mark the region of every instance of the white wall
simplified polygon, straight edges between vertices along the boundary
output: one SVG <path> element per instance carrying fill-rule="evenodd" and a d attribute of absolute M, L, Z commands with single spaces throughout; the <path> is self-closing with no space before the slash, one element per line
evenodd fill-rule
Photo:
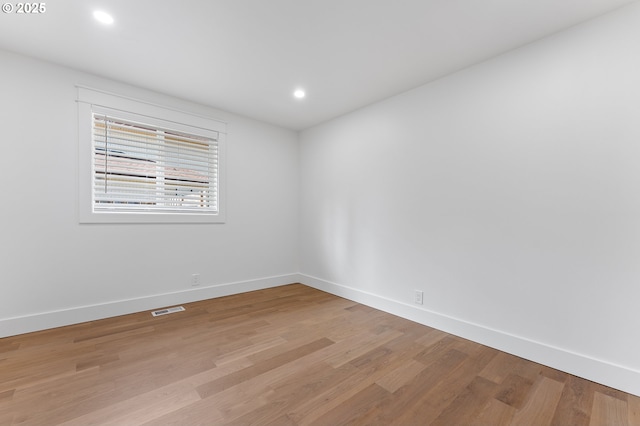
<path fill-rule="evenodd" d="M 68 323 L 297 281 L 297 207 L 298 157 L 297 134 L 291 131 L 43 62 L 0 51 L 0 138 L 3 148 L 0 158 L 0 180 L 4 188 L 0 212 L 0 337 Z M 191 224 L 141 225 L 79 225 L 78 220 L 78 124 L 75 87 L 80 84 L 227 121 L 227 223 L 214 225 Z M 189 281 L 192 273 L 201 273 L 201 287 L 192 288 Z"/>
<path fill-rule="evenodd" d="M 640 315 L 640 105 L 640 3 L 631 6 L 301 133 L 300 157 L 301 185 L 300 230 L 302 281 L 517 354 L 640 395 Z M 414 289 L 424 290 L 424 306 L 413 305 Z"/>

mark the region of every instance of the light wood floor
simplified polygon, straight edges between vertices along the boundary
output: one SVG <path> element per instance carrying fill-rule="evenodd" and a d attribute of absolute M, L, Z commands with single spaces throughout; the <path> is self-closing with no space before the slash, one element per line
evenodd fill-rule
<path fill-rule="evenodd" d="M 0 425 L 176 425 L 268 424 L 450 425 L 640 425 L 640 398 L 635 397 L 355 303 L 298 284 L 184 305 L 187 311 L 154 318 L 147 312 L 19 336 L 0 339 Z"/>

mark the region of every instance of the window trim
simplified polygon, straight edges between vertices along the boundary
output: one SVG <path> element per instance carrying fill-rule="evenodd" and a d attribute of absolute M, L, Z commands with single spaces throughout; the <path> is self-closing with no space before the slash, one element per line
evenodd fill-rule
<path fill-rule="evenodd" d="M 78 103 L 79 176 L 79 223 L 225 223 L 226 219 L 225 175 L 226 155 L 226 123 L 206 117 L 90 88 L 78 86 Z M 179 130 L 184 129 L 184 126 L 194 127 L 218 134 L 217 142 L 218 146 L 218 212 L 168 212 L 98 211 L 94 210 L 93 188 L 93 156 L 92 123 L 94 110 L 104 111 L 105 109 L 120 112 L 126 116 L 134 115 L 146 117 L 153 121 L 169 122 Z"/>

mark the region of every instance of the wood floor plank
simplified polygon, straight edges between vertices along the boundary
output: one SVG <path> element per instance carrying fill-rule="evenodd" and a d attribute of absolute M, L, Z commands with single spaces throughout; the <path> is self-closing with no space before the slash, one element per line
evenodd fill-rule
<path fill-rule="evenodd" d="M 373 357 L 363 356 L 339 367 L 339 369 L 349 366 L 355 367 L 356 371 L 349 370 L 349 374 L 344 376 L 342 381 L 332 388 L 320 393 L 309 399 L 289 413 L 290 418 L 305 424 L 311 423 L 369 386 L 373 384 L 399 366 L 411 361 L 414 356 L 421 351 L 423 347 L 401 338 L 397 338 L 385 344 L 384 348 L 394 347 L 392 352 L 382 350 L 383 356 Z M 335 345 L 348 345 L 349 341 L 344 341 Z M 370 362 L 360 362 L 367 357 Z"/>
<path fill-rule="evenodd" d="M 509 374 L 503 381 L 498 391 L 495 396 L 495 399 L 517 409 L 522 408 L 525 400 L 534 383 L 534 382 L 515 374 Z"/>
<path fill-rule="evenodd" d="M 552 424 L 559 425 L 566 425 L 585 426 L 589 424 L 594 394 L 594 386 L 589 382 L 571 375 L 566 382 L 552 422 Z"/>
<path fill-rule="evenodd" d="M 185 304 L 185 311 L 156 318 L 145 312 L 0 339 L 0 425 L 43 426 L 64 425 L 177 425 L 260 424 L 291 425 L 316 424 L 399 425 L 520 425 L 640 425 L 640 398 L 475 343 L 300 284 L 296 284 Z"/>
<path fill-rule="evenodd" d="M 472 421 L 471 424 L 476 425 L 482 425 L 503 426 L 510 425 L 512 422 L 516 412 L 516 408 L 501 402 L 496 399 L 490 399 L 483 409 L 482 409 L 477 418 Z"/>
<path fill-rule="evenodd" d="M 427 366 L 419 361 L 411 360 L 385 375 L 380 379 L 376 381 L 377 384 L 391 393 L 393 393 L 401 387 L 405 385 L 417 375 L 421 373 Z"/>
<path fill-rule="evenodd" d="M 110 424 L 114 425 L 133 424 L 141 424 L 149 422 L 195 403 L 201 399 L 195 390 L 198 386 L 228 375 L 247 367 L 246 360 L 239 360 L 234 363 L 228 363 L 221 367 L 212 368 L 201 373 L 189 376 L 181 380 L 113 404 L 78 417 L 65 423 L 65 426 L 78 425 L 76 426 Z"/>
<path fill-rule="evenodd" d="M 347 342 L 339 342 L 320 349 L 311 353 L 248 379 L 215 395 L 216 405 L 220 411 L 224 414 L 226 421 L 233 420 L 240 416 L 246 416 L 250 410 L 262 410 L 265 405 L 276 403 L 279 397 L 279 391 L 283 384 L 293 382 L 297 386 L 308 386 L 307 375 L 312 366 L 321 365 L 329 375 L 328 370 L 333 370 L 331 374 L 339 373 L 337 384 L 349 378 L 353 370 L 351 364 L 346 364 L 337 369 L 331 369 L 323 360 L 335 352 L 340 352 Z M 369 377 L 372 368 L 358 369 L 358 371 L 366 371 Z M 296 404 L 287 404 L 287 409 L 292 409 Z M 245 401 L 239 401 L 238 394 L 241 394 Z M 322 391 L 319 387 L 316 391 Z"/>
<path fill-rule="evenodd" d="M 628 399 L 629 421 L 629 425 L 640 426 L 640 397 L 632 395 L 628 395 Z"/>
<path fill-rule="evenodd" d="M 465 391 L 468 385 L 479 376 L 478 373 L 484 369 L 497 355 L 497 350 L 478 345 L 471 357 L 467 353 L 465 359 L 454 368 L 450 368 L 434 385 L 420 394 L 416 402 L 408 409 L 398 415 L 398 420 L 406 424 L 429 424 L 451 405 L 460 394 Z"/>
<path fill-rule="evenodd" d="M 537 381 L 534 385 L 523 407 L 517 411 L 512 424 L 515 425 L 543 425 L 550 424 L 556 410 L 557 405 L 563 390 L 564 384 L 544 376 L 540 375 Z"/>
<path fill-rule="evenodd" d="M 480 374 L 481 376 L 493 381 L 496 383 L 502 383 L 511 373 L 530 380 L 535 381 L 540 373 L 541 369 L 540 365 L 523 359 L 513 355 L 501 352 L 483 370 Z"/>
<path fill-rule="evenodd" d="M 64 426 L 117 426 L 125 424 L 142 424 L 190 405 L 201 400 L 197 392 L 191 388 L 174 387 L 168 391 L 164 388 L 159 389 L 88 413 L 60 424 Z"/>
<path fill-rule="evenodd" d="M 289 412 L 315 395 L 336 386 L 357 369 L 349 364 L 347 364 L 337 369 L 330 368 L 325 363 L 318 363 L 306 369 L 303 375 L 292 375 L 281 381 L 269 386 L 273 391 L 259 407 L 248 412 L 244 407 L 240 411 L 235 405 L 223 411 L 228 424 L 246 425 L 251 424 L 278 424 L 276 420 L 286 414 L 288 421 L 294 421 L 288 416 Z M 301 385 L 301 380 L 304 380 L 304 385 Z"/>
<path fill-rule="evenodd" d="M 474 420 L 492 397 L 498 386 L 497 384 L 477 375 L 466 388 L 460 393 L 456 397 L 451 403 L 431 424 L 435 426 L 448 426 L 454 424 L 472 424 Z"/>
<path fill-rule="evenodd" d="M 221 425 L 225 425 L 224 417 L 216 408 L 212 402 L 207 400 L 199 400 L 199 401 L 157 418 L 148 421 L 144 423 L 127 423 L 126 426 L 191 426 L 198 426 Z"/>
<path fill-rule="evenodd" d="M 449 335 L 448 333 L 435 329 L 430 329 L 425 335 L 420 338 L 416 339 L 416 343 L 422 344 L 426 347 L 430 346 L 436 343 Z"/>
<path fill-rule="evenodd" d="M 431 405 L 422 403 L 434 396 L 439 384 L 443 383 L 445 377 L 453 371 L 457 371 L 469 356 L 455 349 L 448 349 L 443 352 L 440 357 L 434 360 L 422 371 L 411 380 L 394 392 L 394 397 L 381 402 L 374 410 L 367 413 L 363 419 L 365 424 L 389 424 L 396 421 L 400 424 L 428 424 L 427 414 L 424 410 L 432 410 Z M 429 412 L 431 419 L 435 418 L 441 410 Z M 416 416 L 418 409 L 423 411 Z"/>
<path fill-rule="evenodd" d="M 13 396 L 15 392 L 15 389 L 11 389 L 3 392 L 0 392 L 0 401 L 5 400 L 10 400 Z"/>
<path fill-rule="evenodd" d="M 203 399 L 208 397 L 216 393 L 236 385 L 241 382 L 288 363 L 293 360 L 335 343 L 328 338 L 322 338 L 312 342 L 273 357 L 269 359 L 213 381 L 199 386 L 196 389 Z"/>
<path fill-rule="evenodd" d="M 349 349 L 336 354 L 326 359 L 325 362 L 332 366 L 334 369 L 361 356 L 366 354 L 371 351 L 401 335 L 401 332 L 397 331 L 389 331 L 379 335 L 374 339 L 372 335 L 362 334 L 360 339 L 350 339 L 350 345 Z"/>
<path fill-rule="evenodd" d="M 627 402 L 617 398 L 596 391 L 593 398 L 593 407 L 590 421 L 590 425 L 593 426 L 609 424 L 619 426 L 627 426 L 629 423 L 629 416 Z"/>
<path fill-rule="evenodd" d="M 14 422 L 14 415 L 9 413 L 5 414 L 0 414 L 0 424 L 3 425 L 7 425 L 9 426 L 14 424 L 17 422 Z"/>
<path fill-rule="evenodd" d="M 237 349 L 229 351 L 216 357 L 216 365 L 220 366 L 237 360 L 241 358 L 246 358 L 261 352 L 281 346 L 287 342 L 285 339 L 279 336 L 268 336 L 264 339 L 255 338 L 250 340 L 247 344 L 237 348 Z"/>
<path fill-rule="evenodd" d="M 344 401 L 332 410 L 328 412 L 309 424 L 314 425 L 339 425 L 362 424 L 362 415 L 376 409 L 380 402 L 393 395 L 387 391 L 374 383 Z M 305 421 L 300 424 L 307 424 Z"/>

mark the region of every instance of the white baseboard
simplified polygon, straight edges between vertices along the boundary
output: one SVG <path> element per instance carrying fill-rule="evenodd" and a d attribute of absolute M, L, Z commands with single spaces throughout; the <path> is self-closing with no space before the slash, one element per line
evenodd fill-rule
<path fill-rule="evenodd" d="M 500 331 L 431 311 L 421 307 L 397 301 L 347 286 L 334 283 L 300 273 L 299 282 L 308 286 L 405 318 L 514 355 L 629 393 L 640 396 L 640 371 L 546 344 Z"/>
<path fill-rule="evenodd" d="M 138 312 L 156 309 L 173 305 L 209 299 L 300 282 L 300 274 L 288 274 L 284 275 L 224 284 L 220 285 L 195 287 L 181 291 L 79 307 L 24 316 L 4 319 L 0 319 L 0 338 L 85 322 Z"/>

